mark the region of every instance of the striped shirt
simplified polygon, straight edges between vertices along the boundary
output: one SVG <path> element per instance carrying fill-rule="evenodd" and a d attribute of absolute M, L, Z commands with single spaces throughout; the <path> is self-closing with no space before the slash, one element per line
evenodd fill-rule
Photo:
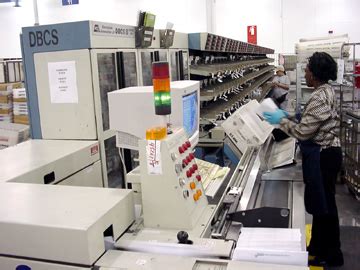
<path fill-rule="evenodd" d="M 335 94 L 333 88 L 328 84 L 324 84 L 313 91 L 305 107 L 300 123 L 294 122 L 287 118 L 283 118 L 280 123 L 281 130 L 301 141 L 312 139 L 311 140 L 315 143 L 319 144 L 322 148 L 335 147 L 340 146 L 339 133 L 339 123 L 340 125 L 339 117 L 336 110 Z"/>

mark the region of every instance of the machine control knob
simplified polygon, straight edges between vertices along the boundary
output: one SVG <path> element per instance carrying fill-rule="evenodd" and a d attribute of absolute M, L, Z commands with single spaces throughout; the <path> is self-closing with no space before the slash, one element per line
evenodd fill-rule
<path fill-rule="evenodd" d="M 182 165 L 180 164 L 176 164 L 175 166 L 175 170 L 177 174 L 180 174 L 182 171 Z"/>
<path fill-rule="evenodd" d="M 182 188 L 186 183 L 185 179 L 181 178 L 179 180 L 179 184 Z"/>
<path fill-rule="evenodd" d="M 192 175 L 195 171 L 193 167 L 192 166 L 189 170 L 191 173 Z"/>
<path fill-rule="evenodd" d="M 192 168 L 193 168 L 195 172 L 198 168 L 198 165 L 197 164 L 193 164 Z"/>
<path fill-rule="evenodd" d="M 201 176 L 200 175 L 196 175 L 196 179 L 200 182 L 201 180 Z"/>
<path fill-rule="evenodd" d="M 179 146 L 178 150 L 180 154 L 183 154 L 185 151 L 182 146 Z"/>
<path fill-rule="evenodd" d="M 193 153 L 190 153 L 189 156 L 191 160 L 195 159 L 195 157 Z"/>
<path fill-rule="evenodd" d="M 188 233 L 185 231 L 179 231 L 177 234 L 177 238 L 180 244 L 191 244 L 189 245 L 193 244 L 193 241 L 192 241 L 188 239 L 189 237 Z"/>
<path fill-rule="evenodd" d="M 183 143 L 182 146 L 185 151 L 189 148 L 188 147 L 186 143 Z"/>
<path fill-rule="evenodd" d="M 197 193 L 200 198 L 202 194 L 202 192 L 199 188 L 196 192 L 196 195 Z"/>
<path fill-rule="evenodd" d="M 188 163 L 187 159 L 183 159 L 182 163 L 183 161 L 183 165 L 184 163 L 186 167 L 188 164 Z"/>
<path fill-rule="evenodd" d="M 187 155 L 186 160 L 189 164 L 191 162 L 191 158 L 192 157 L 188 156 Z"/>
<path fill-rule="evenodd" d="M 200 196 L 196 193 L 192 195 L 194 196 L 193 197 L 194 201 L 198 201 Z"/>
<path fill-rule="evenodd" d="M 177 155 L 175 153 L 171 153 L 171 157 L 174 162 L 177 158 Z"/>
<path fill-rule="evenodd" d="M 192 175 L 192 174 L 190 170 L 189 169 L 186 173 L 186 175 L 189 179 Z"/>
<path fill-rule="evenodd" d="M 188 148 L 192 146 L 191 145 L 190 141 L 186 141 L 186 145 Z"/>
<path fill-rule="evenodd" d="M 190 185 L 190 189 L 194 190 L 196 188 L 196 184 L 193 182 L 191 182 Z"/>
<path fill-rule="evenodd" d="M 188 190 L 184 190 L 183 192 L 183 196 L 186 200 L 189 196 L 189 191 Z"/>

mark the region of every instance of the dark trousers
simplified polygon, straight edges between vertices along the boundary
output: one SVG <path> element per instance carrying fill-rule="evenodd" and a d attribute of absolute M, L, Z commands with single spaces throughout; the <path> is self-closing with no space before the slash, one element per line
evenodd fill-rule
<path fill-rule="evenodd" d="M 342 259 L 341 246 L 340 242 L 339 221 L 337 207 L 335 197 L 335 185 L 338 174 L 341 168 L 342 157 L 341 148 L 339 147 L 333 147 L 331 148 L 325 149 L 320 152 L 320 163 L 321 171 L 328 211 L 326 214 L 313 214 L 312 235 L 309 250 L 310 253 L 331 261 L 332 260 Z"/>

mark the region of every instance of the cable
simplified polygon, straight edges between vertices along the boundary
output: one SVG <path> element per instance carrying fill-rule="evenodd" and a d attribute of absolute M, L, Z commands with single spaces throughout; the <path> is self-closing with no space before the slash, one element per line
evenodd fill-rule
<path fill-rule="evenodd" d="M 122 148 L 118 148 L 119 154 L 123 169 L 123 173 L 124 179 L 125 189 L 127 189 L 127 181 L 126 176 L 127 178 L 127 172 L 123 156 L 123 151 L 122 153 L 123 149 Z"/>

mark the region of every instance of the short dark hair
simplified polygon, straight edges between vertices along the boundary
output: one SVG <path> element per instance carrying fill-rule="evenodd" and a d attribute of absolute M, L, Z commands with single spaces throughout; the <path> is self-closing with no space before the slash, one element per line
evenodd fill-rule
<path fill-rule="evenodd" d="M 324 52 L 315 52 L 309 59 L 308 67 L 309 69 L 312 73 L 315 79 L 323 83 L 326 83 L 330 80 L 335 81 L 337 78 L 337 64 L 335 61 L 328 53 Z"/>

